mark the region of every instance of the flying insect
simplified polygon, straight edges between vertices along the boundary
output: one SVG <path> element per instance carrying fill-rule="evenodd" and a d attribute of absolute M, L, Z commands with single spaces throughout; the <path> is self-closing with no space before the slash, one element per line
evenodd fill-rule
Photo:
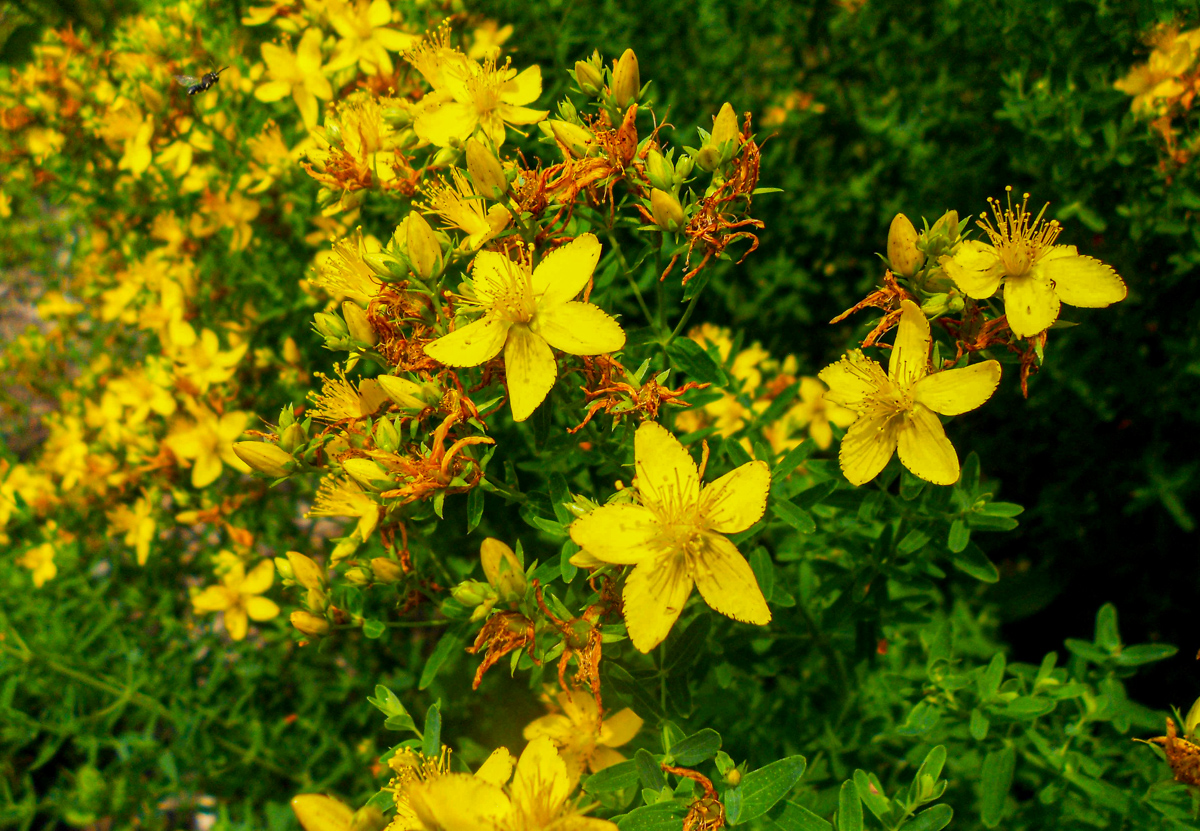
<path fill-rule="evenodd" d="M 215 71 L 209 72 L 198 78 L 194 76 L 186 75 L 178 75 L 174 76 L 176 81 L 180 84 L 188 87 L 188 95 L 191 96 L 204 92 L 218 82 L 220 73 L 228 69 L 228 66 Z"/>

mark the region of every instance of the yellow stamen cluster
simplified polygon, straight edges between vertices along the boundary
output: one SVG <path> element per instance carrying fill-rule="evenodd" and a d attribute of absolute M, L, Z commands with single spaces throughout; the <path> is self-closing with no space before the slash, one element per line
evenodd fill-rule
<path fill-rule="evenodd" d="M 1002 211 L 998 200 L 992 197 L 988 199 L 995 221 L 985 213 L 980 215 L 979 225 L 989 237 L 999 256 L 1007 275 L 1017 277 L 1025 275 L 1037 260 L 1039 256 L 1053 246 L 1062 229 L 1057 220 L 1042 222 L 1048 203 L 1033 219 L 1027 208 L 1030 193 L 1024 193 L 1021 203 L 1014 208 L 1012 202 L 1012 189 L 1010 185 L 1007 189 L 1008 207 Z"/>

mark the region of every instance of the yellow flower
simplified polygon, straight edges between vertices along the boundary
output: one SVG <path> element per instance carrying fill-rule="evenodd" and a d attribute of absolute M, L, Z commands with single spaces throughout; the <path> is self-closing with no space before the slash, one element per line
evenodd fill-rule
<path fill-rule="evenodd" d="M 342 38 L 327 68 L 330 71 L 336 71 L 357 63 L 362 73 L 391 75 L 393 67 L 388 51 L 401 52 L 410 48 L 420 40 L 419 36 L 400 32 L 387 27 L 392 18 L 392 9 L 387 0 L 356 0 L 355 2 L 330 4 L 329 22 Z"/>
<path fill-rule="evenodd" d="M 58 570 L 54 560 L 56 551 L 54 547 L 50 542 L 45 542 L 26 551 L 22 557 L 17 560 L 18 564 L 30 570 L 33 583 L 35 587 L 40 588 L 48 581 L 56 577 Z"/>
<path fill-rule="evenodd" d="M 1188 90 L 1181 78 L 1195 63 L 1200 47 L 1200 28 L 1181 33 L 1169 30 L 1161 33 L 1146 63 L 1133 67 L 1127 75 L 1113 84 L 1114 88 L 1135 97 L 1130 106 L 1134 113 L 1146 117 L 1163 113 L 1165 101 L 1182 95 Z"/>
<path fill-rule="evenodd" d="M 997 200 L 990 199 L 996 224 L 984 214 L 979 225 L 989 237 L 991 244 L 973 240 L 963 242 L 951 256 L 941 256 L 939 263 L 960 289 L 970 297 L 980 299 L 991 297 L 1003 284 L 1005 311 L 1010 329 L 1019 337 L 1031 337 L 1049 328 L 1058 317 L 1061 303 L 1084 308 L 1101 308 L 1124 299 L 1127 292 L 1125 285 L 1113 268 L 1095 259 L 1079 254 L 1075 246 L 1053 245 L 1062 228 L 1056 221 L 1041 222 L 1044 209 L 1034 218 L 1026 209 L 1028 193 L 1016 208 L 1012 207 L 1010 186 L 1008 207 L 1002 214 Z"/>
<path fill-rule="evenodd" d="M 817 378 L 803 377 L 799 383 L 800 402 L 788 410 L 781 420 L 786 429 L 786 435 L 790 435 L 793 431 L 808 428 L 809 434 L 820 449 L 825 450 L 831 445 L 833 438 L 832 424 L 846 429 L 858 418 L 854 412 L 829 400 L 824 386 Z M 772 449 L 779 450 L 775 446 L 772 441 Z"/>
<path fill-rule="evenodd" d="M 843 474 L 856 487 L 874 478 L 884 467 L 898 448 L 901 463 L 914 475 L 936 484 L 950 485 L 959 479 L 959 461 L 937 415 L 957 415 L 980 407 L 993 394 L 1002 373 L 998 362 L 991 360 L 969 366 L 931 373 L 929 363 L 932 340 L 928 321 L 915 303 L 904 299 L 887 375 L 880 365 L 856 349 L 818 374 L 829 387 L 826 398 L 855 412 L 858 416 L 842 441 L 839 458 Z"/>
<path fill-rule="evenodd" d="M 356 532 L 362 542 L 368 539 L 375 528 L 379 517 L 379 505 L 352 480 L 348 478 L 326 477 L 320 484 L 311 509 L 304 516 L 309 518 L 325 516 L 346 517 L 358 517 Z"/>
<path fill-rule="evenodd" d="M 575 521 L 570 528 L 571 538 L 588 554 L 601 562 L 636 566 L 626 579 L 623 595 L 626 624 L 631 641 L 639 651 L 648 652 L 664 640 L 680 614 L 695 584 L 710 607 L 734 620 L 765 626 L 772 617 L 752 570 L 735 545 L 725 535 L 745 531 L 764 515 L 770 482 L 769 469 L 764 461 L 750 461 L 702 488 L 696 464 L 680 442 L 660 424 L 645 421 L 635 433 L 636 490 L 642 505 L 605 505 Z"/>
<path fill-rule="evenodd" d="M 381 244 L 372 236 L 364 236 L 360 227 L 352 234 L 333 243 L 331 251 L 319 253 L 316 258 L 317 268 L 312 282 L 325 289 L 334 300 L 352 300 L 363 306 L 368 305 L 380 291 L 382 284 L 364 260 L 364 254 L 380 252 Z"/>
<path fill-rule="evenodd" d="M 602 720 L 595 699 L 588 693 L 577 690 L 563 690 L 556 697 L 558 710 L 535 720 L 524 728 L 524 737 L 529 741 L 544 735 L 554 743 L 563 759 L 572 782 L 577 782 L 584 768 L 593 773 L 625 760 L 624 756 L 614 749 L 631 741 L 641 729 L 643 721 L 632 709 L 626 708 Z"/>
<path fill-rule="evenodd" d="M 192 461 L 191 484 L 198 489 L 206 487 L 219 477 L 225 463 L 240 472 L 247 473 L 251 470 L 234 452 L 233 443 L 244 431 L 249 414 L 241 411 L 231 411 L 218 415 L 206 406 L 198 403 L 192 406 L 192 420 L 177 420 L 171 432 L 163 441 L 178 458 Z"/>
<path fill-rule="evenodd" d="M 169 341 L 164 349 L 175 362 L 175 374 L 182 387 L 193 394 L 204 394 L 214 384 L 220 384 L 230 379 L 248 349 L 248 343 L 232 345 L 231 349 L 222 352 L 218 335 L 207 327 L 197 336 L 192 326 L 181 320 L 175 320 L 168 328 Z"/>
<path fill-rule="evenodd" d="M 479 126 L 495 147 L 502 145 L 506 137 L 506 125 L 523 125 L 537 123 L 548 115 L 547 111 L 534 110 L 523 106 L 536 100 L 542 93 L 542 81 L 539 66 L 531 66 L 519 73 L 506 63 L 497 67 L 495 58 L 485 58 L 481 64 L 456 51 L 446 48 L 444 33 L 438 32 L 405 57 L 429 82 L 434 90 L 422 100 L 420 112 L 414 123 L 414 130 L 421 139 L 442 147 L 466 140 Z"/>
<path fill-rule="evenodd" d="M 147 561 L 150 550 L 150 545 L 154 538 L 157 526 L 153 514 L 153 508 L 147 495 L 143 495 L 131 507 L 127 505 L 119 505 L 106 514 L 109 524 L 107 532 L 110 537 L 125 533 L 124 542 L 135 549 L 138 566 L 144 566 Z"/>
<path fill-rule="evenodd" d="M 221 584 L 208 587 L 191 598 L 195 613 L 223 612 L 225 628 L 233 640 L 240 641 L 246 637 L 249 618 L 258 621 L 267 621 L 279 615 L 280 609 L 273 601 L 260 595 L 267 591 L 273 583 L 275 571 L 273 561 L 263 560 L 247 574 L 241 560 L 234 560 L 222 577 Z"/>
<path fill-rule="evenodd" d="M 372 415 L 386 402 L 390 401 L 390 397 L 380 383 L 374 379 L 361 379 L 357 388 L 345 376 L 343 366 L 335 365 L 339 378 L 330 378 L 322 373 L 315 373 L 323 382 L 322 392 L 310 391 L 308 397 L 312 404 L 309 414 L 315 419 L 332 423 L 343 420 L 363 418 Z"/>
<path fill-rule="evenodd" d="M 530 274 L 525 267 L 496 252 L 479 252 L 472 266 L 473 304 L 484 311 L 483 317 L 444 336 L 424 347 L 427 355 L 445 365 L 459 367 L 476 366 L 494 358 L 502 348 L 514 421 L 526 420 L 546 396 L 557 378 L 557 369 L 551 346 L 573 355 L 594 355 L 622 349 L 626 336 L 616 321 L 594 305 L 571 300 L 588 284 L 600 256 L 600 244 L 594 235 L 587 233 L 547 255 Z"/>
<path fill-rule="evenodd" d="M 438 215 L 446 225 L 462 230 L 467 236 L 459 246 L 463 250 L 474 251 L 493 238 L 506 228 L 511 220 L 511 213 L 503 205 L 493 204 L 489 209 L 469 181 L 458 168 L 450 168 L 453 185 L 443 181 L 428 187 L 421 209 Z"/>
<path fill-rule="evenodd" d="M 333 97 L 333 91 L 321 67 L 321 31 L 311 27 L 303 35 L 294 54 L 289 46 L 264 43 L 260 49 L 271 80 L 255 89 L 255 97 L 265 102 L 278 101 L 290 93 L 299 108 L 306 126 L 310 129 L 317 125 L 318 117 L 317 98 L 328 100 Z"/>

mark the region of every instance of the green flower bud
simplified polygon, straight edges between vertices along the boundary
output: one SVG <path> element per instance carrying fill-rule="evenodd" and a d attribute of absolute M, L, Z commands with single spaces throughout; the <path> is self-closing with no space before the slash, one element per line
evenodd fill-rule
<path fill-rule="evenodd" d="M 451 590 L 451 596 L 465 607 L 475 607 L 490 599 L 494 602 L 496 595 L 495 590 L 488 584 L 481 581 L 470 580 L 460 583 Z"/>
<path fill-rule="evenodd" d="M 647 154 L 646 163 L 646 175 L 653 187 L 666 191 L 673 190 L 675 172 L 674 168 L 668 160 L 655 148 L 650 148 Z"/>
<path fill-rule="evenodd" d="M 720 166 L 721 160 L 721 154 L 712 144 L 706 144 L 697 151 L 694 161 L 695 165 L 705 172 L 713 172 Z"/>
<path fill-rule="evenodd" d="M 592 132 L 583 126 L 560 120 L 550 120 L 542 123 L 538 126 L 556 141 L 567 158 L 583 158 L 587 156 L 591 145 L 595 143 L 595 137 Z"/>
<path fill-rule="evenodd" d="M 719 111 L 718 115 L 714 119 L 714 123 L 710 143 L 722 153 L 723 160 L 727 160 L 737 148 L 740 137 L 737 122 L 737 117 L 730 103 L 726 102 Z M 729 147 L 725 147 L 727 143 L 732 143 Z"/>
<path fill-rule="evenodd" d="M 590 61 L 577 61 L 574 66 L 574 76 L 580 90 L 585 94 L 591 96 L 598 96 L 603 86 L 603 75 L 601 69 Z"/>
<path fill-rule="evenodd" d="M 402 579 L 404 572 L 399 562 L 386 557 L 377 557 L 370 561 L 371 570 L 374 576 L 378 581 L 386 583 L 395 583 Z"/>
<path fill-rule="evenodd" d="M 233 448 L 236 455 L 251 468 L 257 472 L 273 478 L 281 478 L 290 474 L 296 465 L 294 458 L 285 450 L 271 443 L 250 441 L 234 442 Z"/>
<path fill-rule="evenodd" d="M 399 447 L 401 443 L 400 434 L 391 420 L 385 417 L 379 419 L 376 425 L 374 436 L 376 445 L 382 450 L 390 452 L 396 451 Z"/>
<path fill-rule="evenodd" d="M 681 230 L 686 221 L 683 208 L 678 199 L 671 193 L 656 188 L 651 191 L 651 208 L 655 223 L 659 228 L 673 233 Z"/>
<path fill-rule="evenodd" d="M 290 454 L 295 452 L 296 449 L 302 445 L 307 443 L 308 439 L 305 429 L 299 423 L 292 423 L 283 430 L 280 435 L 279 447 Z"/>
<path fill-rule="evenodd" d="M 496 589 L 502 599 L 512 599 L 524 597 L 527 587 L 527 581 L 520 562 L 511 548 L 500 540 L 493 538 L 486 538 L 481 545 L 481 564 L 490 585 Z"/>
<path fill-rule="evenodd" d="M 903 213 L 898 213 L 892 221 L 889 232 L 887 246 L 887 256 L 892 269 L 895 273 L 907 278 L 913 277 L 924 263 L 926 255 L 917 249 L 918 235 L 911 221 Z"/>
<path fill-rule="evenodd" d="M 355 534 L 353 534 L 337 544 L 331 553 L 331 561 L 335 564 L 346 558 L 352 556 L 356 551 L 363 541 Z"/>
<path fill-rule="evenodd" d="M 388 825 L 388 821 L 377 807 L 369 805 L 361 808 L 355 812 L 347 831 L 381 831 Z"/>
<path fill-rule="evenodd" d="M 314 314 L 314 328 L 323 337 L 327 348 L 338 350 L 350 349 L 352 345 L 349 336 L 349 331 L 346 324 L 339 316 L 328 313 L 320 312 Z"/>
<path fill-rule="evenodd" d="M 675 181 L 682 184 L 688 180 L 694 168 L 695 162 L 690 155 L 684 155 L 675 163 Z"/>
<path fill-rule="evenodd" d="M 408 266 L 392 253 L 387 251 L 369 252 L 362 255 L 363 261 L 374 274 L 387 282 L 392 282 L 403 279 L 409 274 Z"/>
<path fill-rule="evenodd" d="M 347 581 L 353 585 L 358 586 L 364 586 L 369 585 L 372 581 L 372 575 L 368 570 L 361 567 L 355 567 L 347 570 L 344 576 Z"/>

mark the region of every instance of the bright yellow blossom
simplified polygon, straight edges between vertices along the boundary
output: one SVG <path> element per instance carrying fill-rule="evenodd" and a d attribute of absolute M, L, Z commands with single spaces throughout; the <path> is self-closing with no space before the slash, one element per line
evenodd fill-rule
<path fill-rule="evenodd" d="M 290 94 L 300 109 L 305 125 L 310 129 L 318 124 L 318 98 L 327 100 L 333 97 L 333 90 L 321 67 L 321 30 L 311 28 L 304 33 L 295 52 L 287 45 L 264 43 L 260 49 L 271 80 L 255 89 L 255 97 L 266 102 L 277 101 Z"/>
<path fill-rule="evenodd" d="M 248 620 L 265 621 L 277 617 L 281 610 L 272 600 L 260 596 L 270 588 L 274 580 L 275 570 L 272 560 L 261 561 L 247 574 L 241 560 L 234 560 L 222 576 L 220 585 L 212 585 L 191 598 L 195 613 L 223 612 L 224 624 L 231 638 L 236 641 L 243 640 L 247 634 Z"/>
<path fill-rule="evenodd" d="M 313 283 L 325 289 L 335 301 L 352 300 L 365 307 L 376 297 L 383 285 L 364 260 L 364 254 L 380 252 L 382 246 L 373 236 L 363 234 L 359 227 L 354 233 L 333 243 L 330 251 L 317 253 L 317 270 L 313 277 Z"/>
<path fill-rule="evenodd" d="M 877 476 L 898 449 L 901 463 L 914 475 L 936 484 L 948 485 L 958 481 L 960 470 L 957 456 L 937 415 L 957 415 L 980 407 L 993 394 L 1002 373 L 998 361 L 991 360 L 969 366 L 931 373 L 929 364 L 932 339 L 928 320 L 914 302 L 905 299 L 901 305 L 901 316 L 886 375 L 879 364 L 865 357 L 860 350 L 853 350 L 818 374 L 829 387 L 826 398 L 855 412 L 858 416 L 842 441 L 839 458 L 843 473 L 854 486 L 862 485 Z"/>
<path fill-rule="evenodd" d="M 514 27 L 510 24 L 501 27 L 495 20 L 485 20 L 472 31 L 472 43 L 467 52 L 468 57 L 475 60 L 491 59 L 495 60 L 499 58 L 503 44 L 507 42 L 513 33 Z"/>
<path fill-rule="evenodd" d="M 175 374 L 181 387 L 192 394 L 198 395 L 207 392 L 213 384 L 220 384 L 230 379 L 248 349 L 248 343 L 232 344 L 229 350 L 221 350 L 218 335 L 210 329 L 203 329 L 198 337 L 191 325 L 183 321 L 177 321 L 169 327 L 169 340 L 164 351 L 175 361 Z"/>
<path fill-rule="evenodd" d="M 1058 317 L 1061 303 L 1084 308 L 1101 308 L 1124 299 L 1127 291 L 1124 283 L 1111 267 L 1095 259 L 1078 254 L 1076 246 L 1054 245 L 1062 227 L 1055 221 L 1041 222 L 1045 209 L 1033 218 L 1026 208 L 1028 193 L 1014 210 L 1010 187 L 1009 204 L 1002 214 L 997 200 L 990 200 L 995 220 L 995 224 L 984 214 L 978 224 L 991 239 L 991 244 L 973 240 L 963 242 L 951 256 L 941 256 L 938 262 L 964 293 L 975 299 L 991 298 L 1003 283 L 1005 312 L 1010 329 L 1019 337 L 1031 337 L 1049 328 Z"/>
<path fill-rule="evenodd" d="M 108 536 L 115 536 L 124 533 L 124 543 L 134 548 L 138 565 L 142 566 L 146 565 L 157 527 L 149 495 L 144 495 L 131 506 L 121 504 L 106 513 L 109 524 L 107 530 Z"/>
<path fill-rule="evenodd" d="M 330 476 L 321 481 L 312 508 L 304 515 L 309 518 L 326 516 L 358 518 L 356 533 L 361 541 L 367 540 L 375 528 L 379 518 L 380 506 L 350 478 Z"/>
<path fill-rule="evenodd" d="M 592 694 L 579 690 L 563 690 L 556 695 L 557 708 L 551 705 L 554 711 L 531 722 L 524 730 L 524 737 L 529 741 L 541 736 L 549 738 L 559 750 L 572 782 L 577 782 L 583 771 L 596 772 L 624 760 L 624 756 L 615 749 L 631 741 L 641 729 L 643 721 L 631 708 L 625 708 L 602 720 L 598 706 Z"/>
<path fill-rule="evenodd" d="M 321 373 L 315 373 L 323 382 L 322 392 L 310 391 L 308 396 L 312 404 L 309 414 L 315 419 L 331 423 L 344 420 L 361 418 L 370 416 L 391 398 L 376 379 L 361 379 L 357 387 L 345 377 L 342 365 L 335 365 L 339 377 L 331 378 Z"/>
<path fill-rule="evenodd" d="M 1113 84 L 1114 88 L 1135 97 L 1130 105 L 1133 113 L 1146 117 L 1163 114 L 1165 102 L 1181 97 L 1188 89 L 1181 77 L 1194 66 L 1200 54 L 1200 28 L 1182 32 L 1169 29 L 1159 33 L 1146 63 L 1133 67 L 1127 75 Z"/>
<path fill-rule="evenodd" d="M 639 651 L 648 652 L 664 640 L 683 609 L 694 583 L 709 606 L 732 619 L 763 626 L 771 620 L 771 613 L 747 561 L 725 535 L 743 532 L 759 520 L 765 511 L 770 479 L 765 461 L 750 461 L 702 488 L 696 462 L 672 434 L 656 422 L 644 422 L 635 433 L 636 491 L 642 505 L 605 505 L 575 521 L 570 528 L 571 538 L 589 555 L 604 563 L 636 566 L 626 579 L 623 595 L 626 624 L 632 642 Z"/>
<path fill-rule="evenodd" d="M 785 438 L 793 432 L 807 428 L 809 434 L 820 449 L 825 450 L 831 445 L 833 438 L 832 424 L 846 429 L 858 418 L 854 412 L 829 400 L 824 386 L 818 378 L 804 377 L 799 380 L 799 393 L 800 401 L 788 410 L 780 420 L 779 424 L 784 428 Z M 772 449 L 780 450 L 772 441 Z"/>
<path fill-rule="evenodd" d="M 388 0 L 352 0 L 352 2 L 335 2 L 328 5 L 328 20 L 341 37 L 334 55 L 327 67 L 327 71 L 335 71 L 357 64 L 362 72 L 369 75 L 380 73 L 391 76 L 394 67 L 387 51 L 402 52 L 409 49 L 420 40 L 419 36 L 387 28 L 392 21 L 392 9 Z"/>
<path fill-rule="evenodd" d="M 485 58 L 481 64 L 468 58 L 459 51 L 447 49 L 444 33 L 439 31 L 405 57 L 434 88 L 421 102 L 420 113 L 414 122 L 414 130 L 421 139 L 442 147 L 465 141 L 479 127 L 495 147 L 502 145 L 506 137 L 506 125 L 524 125 L 537 123 L 547 116 L 548 112 L 524 107 L 542 95 L 542 81 L 539 66 L 531 66 L 519 73 L 506 63 L 498 67 L 494 58 Z"/>
<path fill-rule="evenodd" d="M 503 205 L 495 204 L 488 207 L 470 182 L 459 169 L 451 167 L 450 172 L 453 184 L 442 181 L 427 188 L 424 201 L 420 206 L 423 210 L 437 214 L 447 226 L 459 229 L 467 235 L 459 247 L 464 250 L 475 251 L 506 228 L 511 220 L 511 213 Z"/>
<path fill-rule="evenodd" d="M 191 484 L 198 489 L 206 487 L 218 478 L 225 464 L 245 474 L 251 470 L 234 452 L 233 443 L 244 431 L 249 415 L 241 411 L 230 411 L 219 415 L 203 404 L 195 403 L 191 407 L 192 419 L 178 419 L 164 442 L 179 459 L 192 461 Z"/>
<path fill-rule="evenodd" d="M 55 549 L 52 543 L 45 542 L 28 550 L 17 560 L 18 564 L 30 570 L 33 583 L 36 588 L 41 588 L 46 582 L 55 578 L 58 572 L 55 562 Z"/>
<path fill-rule="evenodd" d="M 590 280 L 600 256 L 600 242 L 589 232 L 547 255 L 530 274 L 525 266 L 495 252 L 479 252 L 473 263 L 471 282 L 474 294 L 469 303 L 484 311 L 483 317 L 450 333 L 427 345 L 424 352 L 444 365 L 460 367 L 474 366 L 487 362 L 503 350 L 513 419 L 520 422 L 528 418 L 550 391 L 558 374 L 551 346 L 573 355 L 594 355 L 622 349 L 626 336 L 616 321 L 594 305 L 573 300 Z"/>

